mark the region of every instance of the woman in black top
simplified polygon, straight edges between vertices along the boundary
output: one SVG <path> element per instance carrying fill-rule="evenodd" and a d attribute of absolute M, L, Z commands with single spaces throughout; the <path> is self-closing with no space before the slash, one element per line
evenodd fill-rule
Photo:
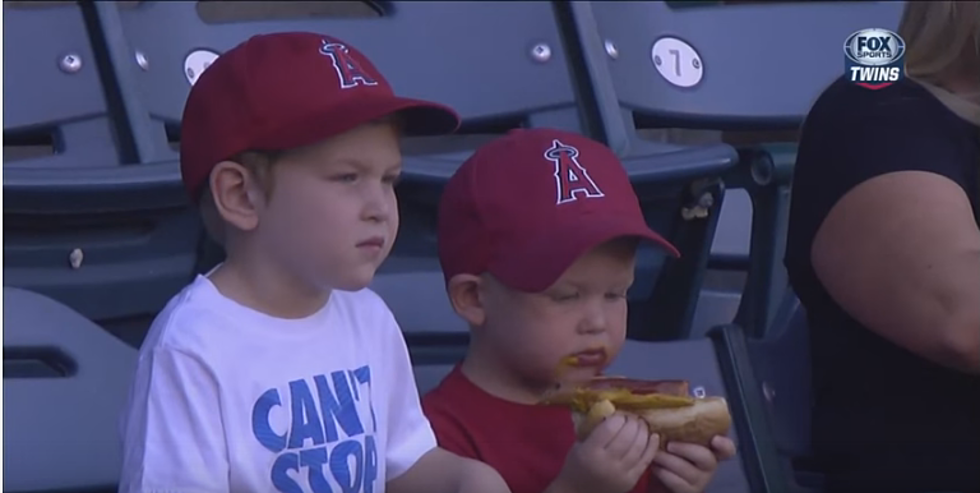
<path fill-rule="evenodd" d="M 830 492 L 918 492 L 935 491 L 980 492 L 980 235 L 976 215 L 980 188 L 980 2 L 909 2 L 899 30 L 908 47 L 906 58 L 908 78 L 885 89 L 871 90 L 840 80 L 827 89 L 813 107 L 803 128 L 795 174 L 786 259 L 791 281 L 809 315 L 815 406 L 813 428 L 814 450 L 828 476 Z"/>

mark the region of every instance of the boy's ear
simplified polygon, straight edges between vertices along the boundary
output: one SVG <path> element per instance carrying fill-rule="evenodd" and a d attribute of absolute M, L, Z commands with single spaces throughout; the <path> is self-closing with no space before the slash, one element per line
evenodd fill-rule
<path fill-rule="evenodd" d="M 215 166 L 210 175 L 209 182 L 216 210 L 224 220 L 240 230 L 249 231 L 253 229 L 258 225 L 257 202 L 263 199 L 254 190 L 253 178 L 248 170 L 240 164 L 230 161 L 223 161 Z"/>
<path fill-rule="evenodd" d="M 450 279 L 447 290 L 452 305 L 456 313 L 462 317 L 472 327 L 478 327 L 484 325 L 486 315 L 481 294 L 483 279 L 479 276 L 468 274 L 458 274 Z"/>

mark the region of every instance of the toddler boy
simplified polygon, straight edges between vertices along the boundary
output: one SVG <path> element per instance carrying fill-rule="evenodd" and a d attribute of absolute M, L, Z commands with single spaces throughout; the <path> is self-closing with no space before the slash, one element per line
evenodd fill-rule
<path fill-rule="evenodd" d="M 635 248 L 644 239 L 677 256 L 676 248 L 647 226 L 627 174 L 614 154 L 603 145 L 576 134 L 550 129 L 517 130 L 480 148 L 450 179 L 440 204 L 438 230 L 439 255 L 453 308 L 471 327 L 471 344 L 465 360 L 435 389 L 422 402 L 442 447 L 464 456 L 482 460 L 498 470 L 515 493 L 608 493 L 660 491 L 699 493 L 711 479 L 719 461 L 735 454 L 734 444 L 727 437 L 715 437 L 712 449 L 692 444 L 670 443 L 665 451 L 658 451 L 659 438 L 651 435 L 642 420 L 623 414 L 614 415 L 578 444 L 568 408 L 538 405 L 545 393 L 559 383 L 583 382 L 603 371 L 625 342 L 627 313 L 626 294 L 633 281 Z M 562 362 L 570 360 L 575 363 L 566 369 Z"/>

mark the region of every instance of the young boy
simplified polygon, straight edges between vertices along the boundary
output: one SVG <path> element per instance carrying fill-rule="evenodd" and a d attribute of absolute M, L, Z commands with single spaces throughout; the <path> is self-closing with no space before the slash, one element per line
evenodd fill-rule
<path fill-rule="evenodd" d="M 429 423 L 422 413 L 404 340 L 388 307 L 367 286 L 394 242 L 399 220 L 393 187 L 400 171 L 397 122 L 417 133 L 453 132 L 459 121 L 448 107 L 396 97 L 385 79 L 363 55 L 340 40 L 312 33 L 280 33 L 254 37 L 218 58 L 193 86 L 183 115 L 181 170 L 188 193 L 200 207 L 207 230 L 226 247 L 227 260 L 207 275 L 200 276 L 173 298 L 156 319 L 141 350 L 137 373 L 123 422 L 124 459 L 120 492 L 161 492 L 507 492 L 506 484 L 489 466 L 439 450 Z"/>
<path fill-rule="evenodd" d="M 568 409 L 538 405 L 544 393 L 559 383 L 580 382 L 599 374 L 616 355 L 625 340 L 627 314 L 626 293 L 633 281 L 635 248 L 640 240 L 648 240 L 677 256 L 675 248 L 646 226 L 638 201 L 622 165 L 609 149 L 580 135 L 554 130 L 517 130 L 479 149 L 450 179 L 441 201 L 438 228 L 439 254 L 453 308 L 472 326 L 470 349 L 464 361 L 422 401 L 441 446 L 461 455 L 482 460 L 498 470 L 515 493 L 608 493 L 662 491 L 685 493 L 701 492 L 714 474 L 718 461 L 735 455 L 734 443 L 726 437 L 715 437 L 711 448 L 672 442 L 664 452 L 641 420 L 621 413 L 607 420 L 578 444 Z M 557 371 L 569 356 L 575 356 L 576 364 L 564 371 Z"/>

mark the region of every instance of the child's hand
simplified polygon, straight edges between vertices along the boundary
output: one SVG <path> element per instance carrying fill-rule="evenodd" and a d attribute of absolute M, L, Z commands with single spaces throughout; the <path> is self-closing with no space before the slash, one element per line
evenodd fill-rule
<path fill-rule="evenodd" d="M 654 458 L 655 465 L 653 471 L 654 475 L 673 493 L 701 493 L 711 481 L 717 468 L 719 461 L 730 459 L 736 455 L 736 449 L 735 444 L 730 438 L 722 436 L 716 436 L 712 440 L 710 449 L 700 445 L 676 442 L 669 443 L 666 451 L 660 451 Z"/>
<path fill-rule="evenodd" d="M 617 413 L 604 420 L 583 442 L 576 443 L 567 457 L 563 469 L 549 490 L 566 492 L 601 493 L 615 493 L 626 492 L 633 488 L 639 479 L 650 466 L 659 448 L 659 437 L 655 435 L 651 436 L 644 421 L 634 416 Z"/>

